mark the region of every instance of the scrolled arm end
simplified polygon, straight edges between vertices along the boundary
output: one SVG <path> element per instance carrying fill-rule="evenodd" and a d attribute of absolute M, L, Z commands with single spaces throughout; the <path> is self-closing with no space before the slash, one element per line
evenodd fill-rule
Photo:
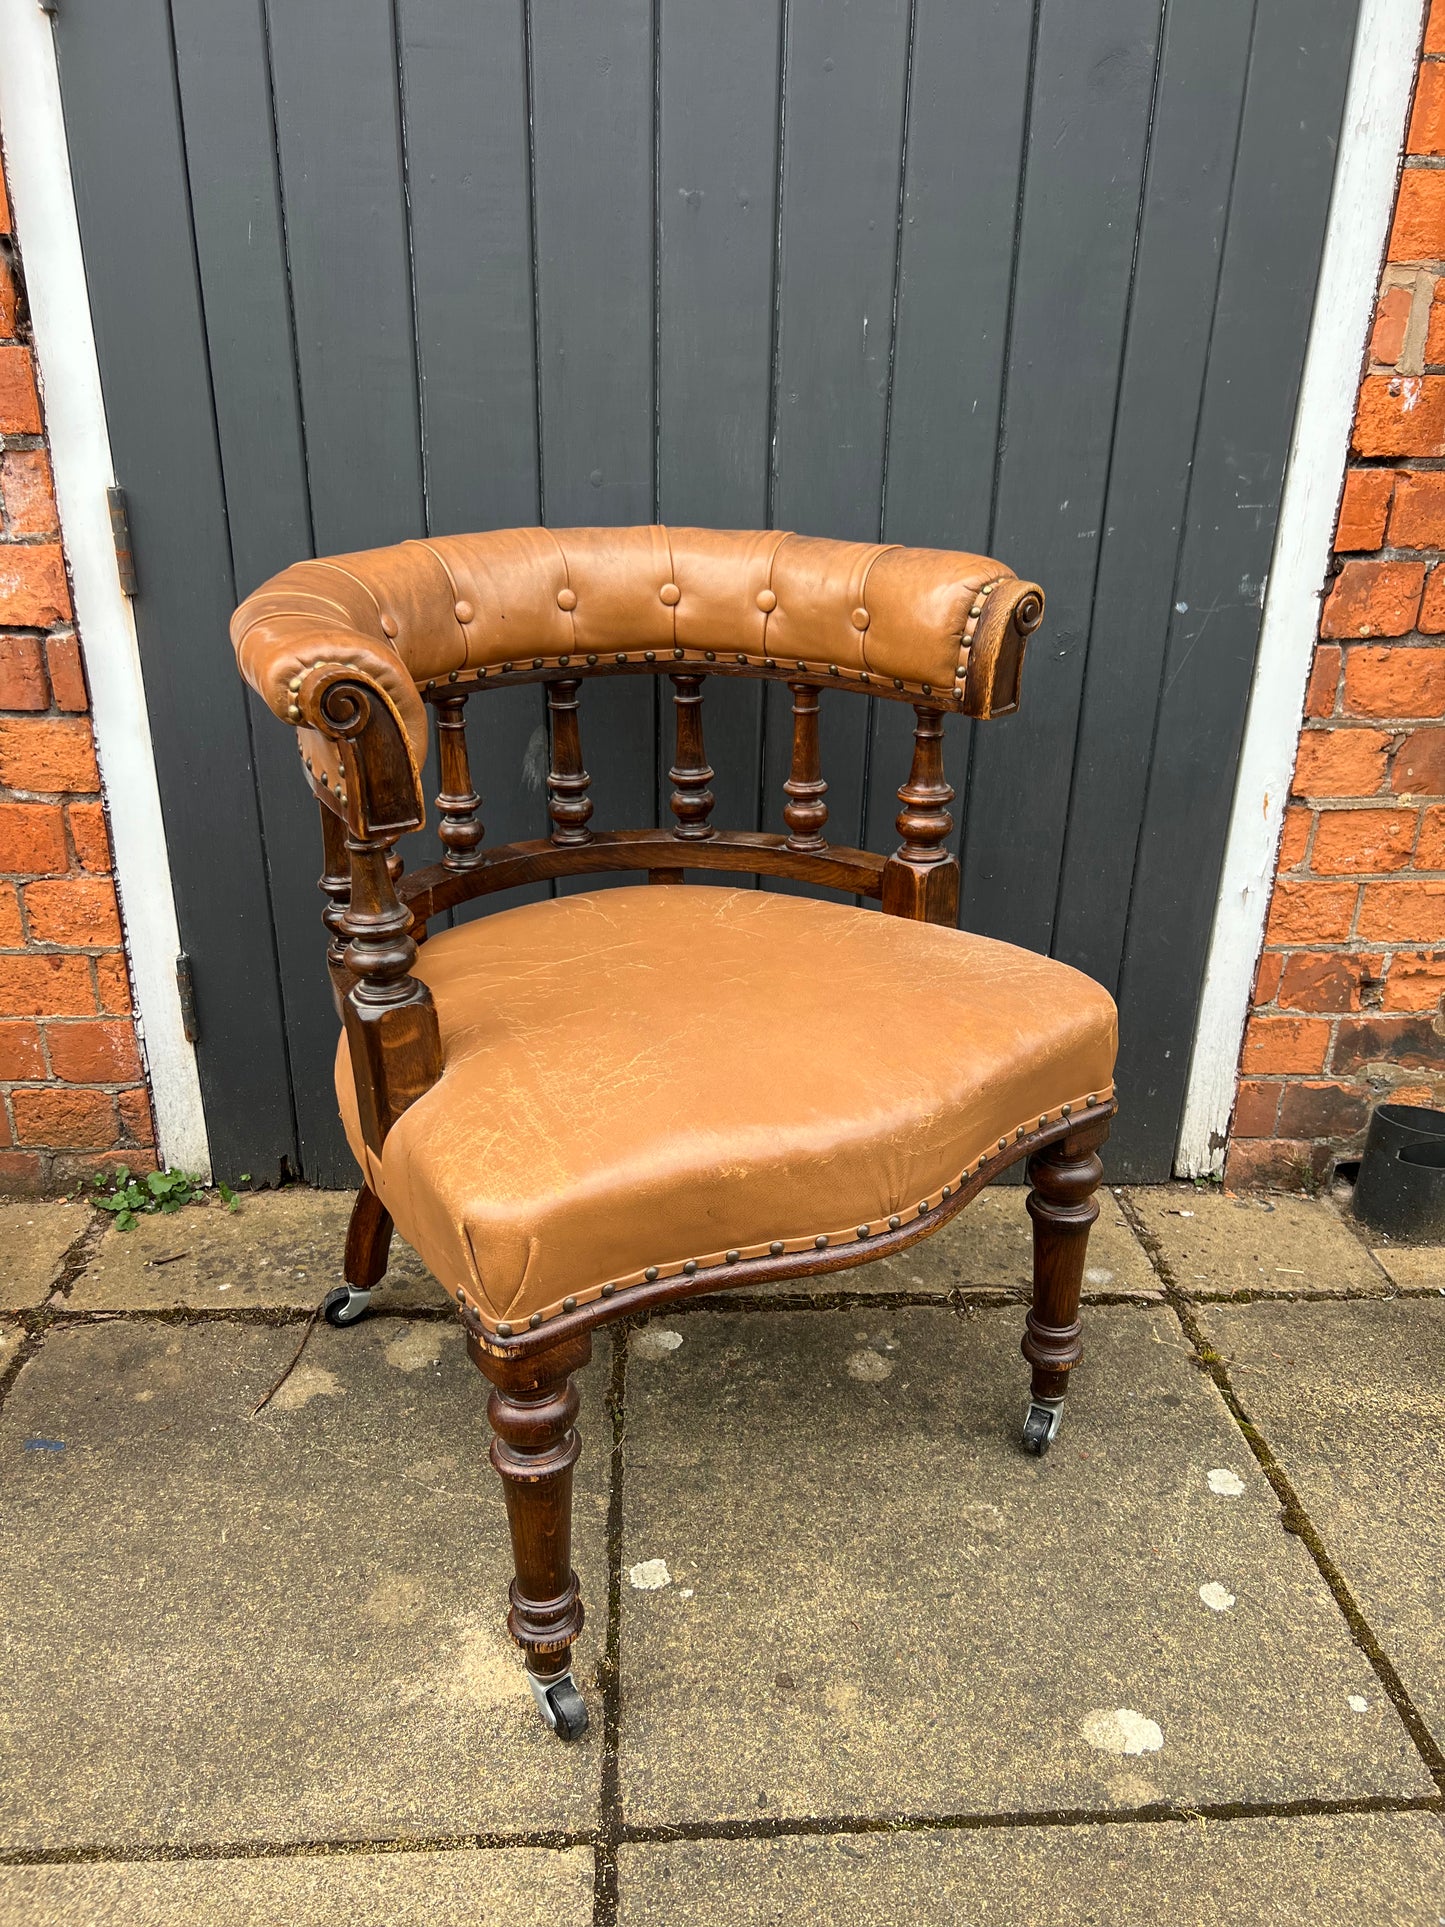
<path fill-rule="evenodd" d="M 1044 595 L 1038 584 L 1013 579 L 1000 583 L 990 596 L 970 645 L 963 705 L 965 714 L 981 719 L 1014 713 L 1019 707 L 1022 668 L 1027 638 L 1043 621 Z"/>
<path fill-rule="evenodd" d="M 388 692 L 353 662 L 315 662 L 290 678 L 287 718 L 296 725 L 307 774 L 322 801 L 345 820 L 354 835 L 386 843 L 424 823 L 425 813 L 420 771 L 402 716 Z"/>

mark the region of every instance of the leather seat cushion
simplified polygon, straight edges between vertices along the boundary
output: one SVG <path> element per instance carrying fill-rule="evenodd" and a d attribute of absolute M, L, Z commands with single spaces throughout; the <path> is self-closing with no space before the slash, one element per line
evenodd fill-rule
<path fill-rule="evenodd" d="M 940 1198 L 1017 1132 L 1112 1091 L 1117 1015 L 1108 993 L 1072 968 L 995 940 L 833 903 L 758 890 L 675 885 L 611 888 L 508 909 L 437 935 L 421 948 L 415 969 L 435 997 L 444 1055 L 443 1077 L 395 1123 L 378 1158 L 362 1144 L 345 1038 L 337 1058 L 337 1092 L 350 1145 L 397 1226 L 448 1290 L 462 1292 L 488 1325 L 513 1324 L 658 1273 L 723 1262 L 725 1254 L 811 1249 L 820 1235 L 849 1242 Z"/>

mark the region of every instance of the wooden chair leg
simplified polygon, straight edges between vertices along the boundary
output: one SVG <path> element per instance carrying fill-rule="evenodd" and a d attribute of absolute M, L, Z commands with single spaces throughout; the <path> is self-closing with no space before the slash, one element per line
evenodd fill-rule
<path fill-rule="evenodd" d="M 368 1185 L 362 1184 L 355 1201 L 347 1231 L 343 1267 L 344 1284 L 331 1291 L 322 1303 L 325 1320 L 334 1326 L 347 1326 L 357 1321 L 369 1307 L 373 1290 L 386 1274 L 394 1221 Z"/>
<path fill-rule="evenodd" d="M 1082 1356 L 1079 1304 L 1089 1232 L 1100 1211 L 1094 1194 L 1104 1174 L 1097 1148 L 1107 1136 L 1107 1124 L 1095 1124 L 1036 1153 L 1028 1161 L 1027 1172 L 1032 1189 L 1026 1205 L 1033 1222 L 1033 1297 L 1021 1350 L 1032 1367 L 1031 1400 L 1023 1432 L 1024 1449 L 1041 1455 L 1059 1431 L 1069 1374 Z"/>
<path fill-rule="evenodd" d="M 504 1485 L 514 1560 L 507 1629 L 524 1651 L 530 1684 L 545 1723 L 565 1741 L 578 1738 L 588 1725 L 587 1710 L 572 1676 L 570 1650 L 583 1626 L 584 1614 L 576 1575 L 571 1562 L 572 1473 L 582 1446 L 575 1424 L 580 1398 L 570 1376 L 591 1358 L 591 1335 L 584 1332 L 524 1361 L 490 1356 L 474 1338 L 467 1341 L 472 1360 L 493 1384 L 487 1412 L 495 1435 L 489 1456 Z"/>

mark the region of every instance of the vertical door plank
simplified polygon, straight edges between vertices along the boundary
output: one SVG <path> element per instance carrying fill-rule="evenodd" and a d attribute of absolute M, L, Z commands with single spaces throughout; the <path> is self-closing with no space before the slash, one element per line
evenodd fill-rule
<path fill-rule="evenodd" d="M 312 551 L 304 442 L 297 385 L 262 0 L 172 0 L 178 78 L 236 592 L 242 597 L 275 571 Z M 356 1168 L 337 1117 L 332 1076 L 336 1026 L 325 960 L 316 877 L 320 864 L 314 805 L 303 781 L 293 735 L 251 696 L 251 737 L 260 801 L 296 1123 L 300 1175 L 320 1185 L 354 1183 Z"/>
<path fill-rule="evenodd" d="M 286 213 L 315 540 L 319 554 L 366 548 L 421 534 L 425 528 L 415 346 L 394 34 L 389 0 L 348 0 L 343 24 L 327 0 L 269 0 L 277 131 Z"/>
<path fill-rule="evenodd" d="M 890 353 L 898 245 L 900 180 L 911 19 L 909 0 L 881 0 L 860 11 L 839 0 L 792 0 L 788 18 L 783 139 L 775 422 L 773 523 L 802 533 L 872 542 L 879 537 Z M 869 704 L 835 692 L 820 705 L 823 773 L 830 785 L 829 840 L 852 844 L 861 841 Z M 782 787 L 789 765 L 790 701 L 785 687 L 772 686 L 766 696 L 766 827 L 782 828 Z"/>
<path fill-rule="evenodd" d="M 1045 626 L 1031 647 L 1021 712 L 976 732 L 965 827 L 962 920 L 967 926 L 1044 952 L 1050 948 L 1076 728 L 1155 70 L 1160 0 L 1110 0 L 1108 5 L 1080 7 L 1067 0 L 1044 0 L 1039 25 L 992 550 L 1004 561 L 1044 583 L 1049 601 Z"/>
<path fill-rule="evenodd" d="M 1033 10 L 1012 0 L 980 0 L 966 8 L 950 0 L 916 0 L 883 535 L 906 545 L 987 551 L 999 423 Z M 866 843 L 885 851 L 896 845 L 897 788 L 908 775 L 913 719 L 909 705 L 885 701 L 873 704 Z M 971 726 L 960 718 L 946 725 L 946 759 L 950 780 L 962 790 Z"/>
<path fill-rule="evenodd" d="M 1147 760 L 1185 517 L 1249 53 L 1254 0 L 1172 0 L 1167 21 L 1091 631 L 1054 945 L 1056 954 L 1116 989 L 1148 769 Z"/>
<path fill-rule="evenodd" d="M 533 301 L 525 0 L 398 0 L 428 522 L 440 534 L 535 524 L 541 519 Z M 540 789 L 524 777 L 525 760 L 543 710 L 536 690 L 486 692 L 468 705 L 469 746 L 489 843 L 544 835 L 547 817 Z"/>
<path fill-rule="evenodd" d="M 531 25 L 543 518 L 554 527 L 648 523 L 655 515 L 653 15 L 650 0 L 592 0 L 581 8 L 560 0 L 532 0 Z M 651 678 L 616 677 L 587 688 L 581 716 L 584 752 L 593 777 L 594 829 L 650 824 L 656 820 L 656 692 Z"/>
<path fill-rule="evenodd" d="M 193 959 L 201 1034 L 197 1053 L 213 1161 L 218 1175 L 233 1177 L 243 1169 L 268 1179 L 296 1157 L 282 1014 L 244 695 L 226 632 L 234 593 L 200 294 L 197 281 L 169 20 L 164 0 L 140 0 L 122 9 L 94 0 L 77 0 L 55 24 L 67 128 L 113 454 L 129 500 L 141 590 L 134 607 L 182 942 Z"/>
<path fill-rule="evenodd" d="M 1122 1176 L 1163 1177 L 1172 1162 L 1260 623 L 1260 613 L 1316 284 L 1357 12 L 1357 0 L 1260 0 L 1187 520 L 1164 673 L 1120 986 L 1121 1078 L 1130 1100 L 1120 1119 L 1113 1166 Z"/>
<path fill-rule="evenodd" d="M 661 520 L 678 525 L 749 529 L 767 524 L 781 0 L 759 0 L 745 7 L 718 7 L 713 0 L 669 0 L 660 17 L 658 228 L 659 240 L 659 491 Z M 755 828 L 758 811 L 762 684 L 715 677 L 706 687 L 705 730 L 719 825 Z M 672 756 L 673 732 L 665 703 L 658 755 L 663 776 Z"/>

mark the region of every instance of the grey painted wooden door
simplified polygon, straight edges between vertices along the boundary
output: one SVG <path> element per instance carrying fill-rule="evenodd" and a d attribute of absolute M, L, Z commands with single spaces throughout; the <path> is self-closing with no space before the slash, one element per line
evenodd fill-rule
<path fill-rule="evenodd" d="M 949 730 L 967 925 L 1076 962 L 1119 995 L 1123 1046 L 1113 1174 L 1160 1178 L 1170 1167 L 1334 163 L 1357 1 L 1350 0 L 485 0 L 62 0 L 56 23 L 66 115 L 115 462 L 131 500 L 141 643 L 183 938 L 194 965 L 204 1096 L 218 1170 L 351 1180 L 331 1098 L 332 1019 L 316 913 L 317 830 L 287 735 L 242 694 L 225 635 L 233 603 L 296 556 L 482 526 L 669 520 L 984 549 L 1043 581 L 1050 599 L 1018 718 Z M 825 695 L 825 753 L 837 837 L 889 847 L 910 712 Z M 656 820 L 659 715 L 651 686 L 618 680 L 587 690 L 584 727 L 599 824 Z M 708 698 L 720 822 L 777 824 L 786 741 L 777 693 L 735 684 Z M 494 838 L 538 832 L 539 701 L 520 689 L 473 704 L 473 757 Z"/>

